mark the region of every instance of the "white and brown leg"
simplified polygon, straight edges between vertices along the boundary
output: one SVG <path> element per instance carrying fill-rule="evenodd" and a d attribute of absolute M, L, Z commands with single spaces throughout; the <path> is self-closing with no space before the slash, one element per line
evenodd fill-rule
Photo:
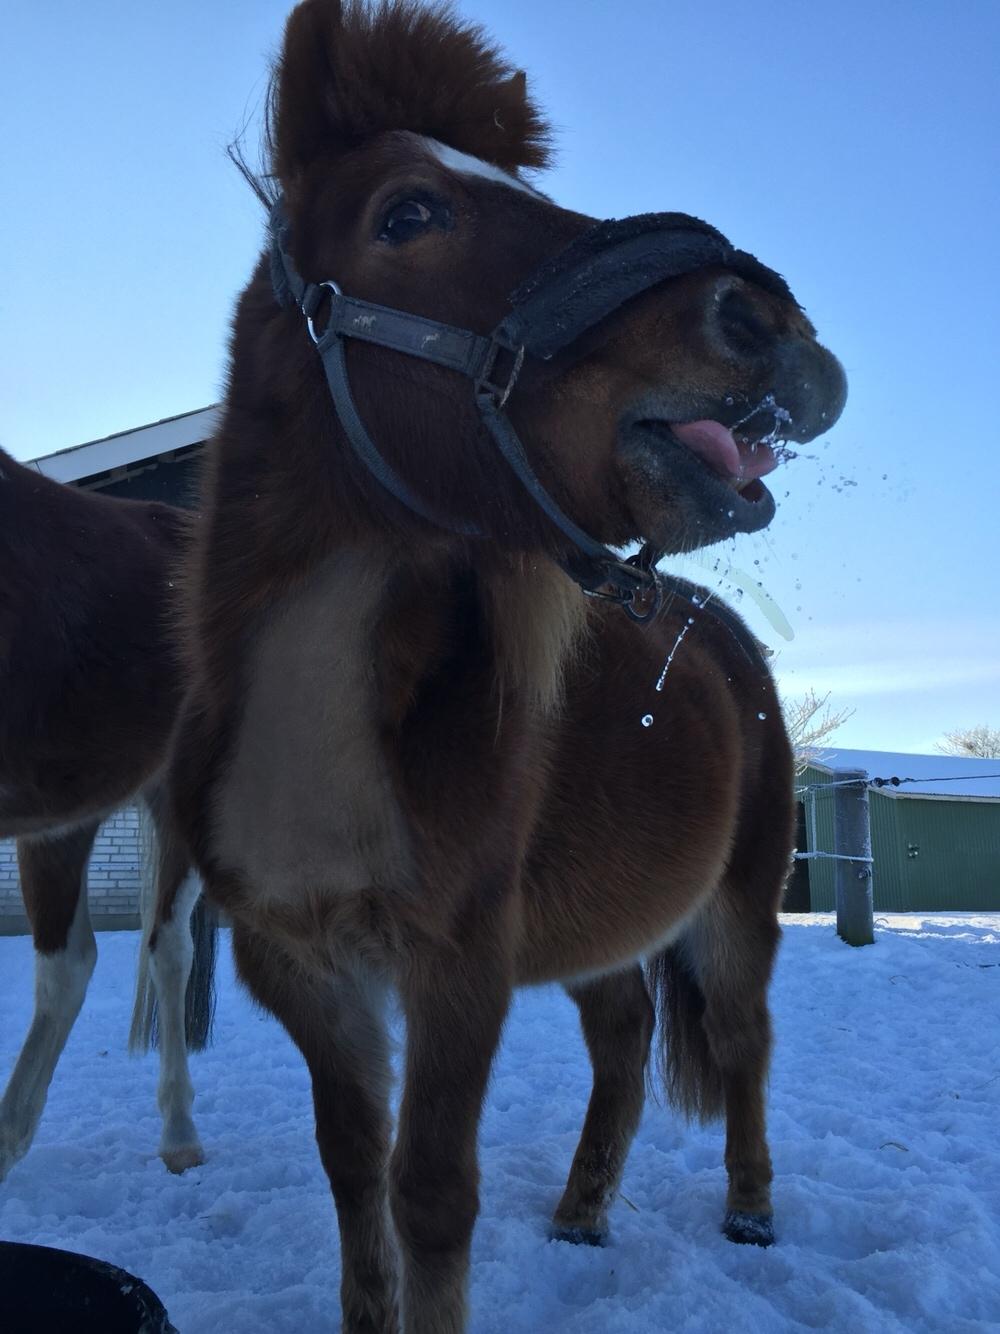
<path fill-rule="evenodd" d="M 645 1071 L 655 1017 L 639 965 L 589 982 L 566 987 L 579 1009 L 581 1025 L 593 1066 L 593 1085 L 582 1135 L 574 1157 L 566 1188 L 554 1215 L 552 1233 L 554 1239 L 594 1245 L 604 1244 L 608 1231 L 608 1211 L 620 1185 L 627 1155 L 641 1116 L 645 1098 Z"/>
<path fill-rule="evenodd" d="M 510 977 L 501 959 L 499 930 L 477 949 L 470 944 L 440 957 L 428 953 L 410 967 L 402 992 L 407 1021 L 406 1081 L 392 1166 L 392 1209 L 400 1239 L 403 1267 L 402 1309 L 404 1334 L 461 1334 L 466 1329 L 469 1250 L 478 1206 L 477 1130 L 488 1076 L 510 1000 Z"/>
<path fill-rule="evenodd" d="M 382 1015 L 383 985 L 361 970 L 318 975 L 307 972 L 277 946 L 237 924 L 232 935 L 238 972 L 256 999 L 278 1018 L 304 1055 L 311 1074 L 318 1149 L 335 1200 L 341 1244 L 341 1293 L 343 1334 L 398 1334 L 397 1260 L 387 1200 L 387 1170 L 391 1140 L 389 1043 Z"/>
<path fill-rule="evenodd" d="M 189 1070 L 185 1022 L 185 1000 L 193 953 L 190 919 L 201 893 L 201 883 L 189 868 L 185 857 L 169 844 L 161 842 L 158 874 L 161 887 L 158 896 L 156 923 L 149 939 L 149 969 L 156 996 L 160 1066 L 157 1099 L 162 1121 L 159 1155 L 169 1170 L 178 1174 L 205 1161 L 204 1153 L 192 1116 L 194 1090 Z"/>
<path fill-rule="evenodd" d="M 18 839 L 17 848 L 22 892 L 35 946 L 35 1003 L 32 1023 L 0 1104 L 0 1182 L 27 1152 L 37 1130 L 55 1068 L 81 1008 L 96 961 L 96 944 L 89 917 L 86 888 L 86 866 L 99 824 L 94 822 L 41 837 Z"/>

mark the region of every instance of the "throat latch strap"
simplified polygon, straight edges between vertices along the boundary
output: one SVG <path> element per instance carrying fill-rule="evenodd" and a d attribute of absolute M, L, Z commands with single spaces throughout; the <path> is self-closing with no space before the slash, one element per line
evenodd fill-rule
<path fill-rule="evenodd" d="M 317 342 L 327 382 L 338 416 L 354 452 L 380 485 L 411 511 L 435 526 L 460 536 L 481 537 L 485 535 L 475 525 L 444 514 L 426 503 L 394 469 L 378 450 L 368 433 L 358 411 L 351 391 L 346 362 L 344 339 L 341 335 L 326 334 Z"/>

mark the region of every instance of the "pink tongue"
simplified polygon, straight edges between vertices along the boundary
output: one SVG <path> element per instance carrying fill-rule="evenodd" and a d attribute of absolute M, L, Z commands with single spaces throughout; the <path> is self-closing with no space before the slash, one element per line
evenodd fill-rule
<path fill-rule="evenodd" d="M 767 474 L 777 466 L 777 460 L 770 446 L 761 444 L 754 448 L 747 444 L 737 443 L 730 430 L 718 422 L 709 419 L 685 423 L 670 423 L 670 430 L 676 439 L 723 477 L 743 481 L 749 481 Z"/>

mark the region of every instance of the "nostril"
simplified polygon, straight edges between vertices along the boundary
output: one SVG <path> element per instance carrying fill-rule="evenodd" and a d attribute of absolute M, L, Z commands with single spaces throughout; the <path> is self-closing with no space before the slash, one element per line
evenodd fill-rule
<path fill-rule="evenodd" d="M 714 313 L 717 330 L 729 347 L 744 355 L 760 354 L 774 341 L 772 331 L 756 309 L 751 299 L 741 287 L 730 287 L 718 298 Z"/>

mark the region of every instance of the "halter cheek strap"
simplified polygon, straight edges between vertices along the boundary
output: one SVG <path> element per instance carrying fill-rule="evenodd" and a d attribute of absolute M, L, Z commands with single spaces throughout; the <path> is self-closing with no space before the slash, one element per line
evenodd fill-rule
<path fill-rule="evenodd" d="M 790 294 L 780 277 L 731 245 L 713 228 L 683 214 L 658 214 L 600 223 L 568 246 L 511 296 L 511 311 L 488 337 L 344 294 L 335 282 L 306 283 L 297 272 L 289 253 L 289 229 L 280 198 L 271 211 L 271 281 L 278 304 L 300 306 L 318 351 L 338 416 L 355 454 L 385 490 L 414 513 L 438 527 L 464 537 L 486 536 L 474 524 L 440 513 L 425 502 L 382 456 L 367 431 L 353 399 L 346 365 L 345 338 L 353 338 L 426 360 L 464 375 L 473 382 L 476 406 L 496 445 L 530 496 L 575 550 L 561 565 L 588 594 L 619 602 L 630 617 L 643 622 L 654 617 L 662 602 L 662 584 L 654 566 L 659 553 L 647 544 L 637 557 L 625 560 L 581 529 L 554 501 L 535 474 L 517 434 L 503 410 L 515 386 L 526 354 L 547 361 L 632 298 L 664 280 L 714 264 L 724 265 L 789 298 Z M 321 332 L 315 326 L 321 307 L 327 311 Z"/>

